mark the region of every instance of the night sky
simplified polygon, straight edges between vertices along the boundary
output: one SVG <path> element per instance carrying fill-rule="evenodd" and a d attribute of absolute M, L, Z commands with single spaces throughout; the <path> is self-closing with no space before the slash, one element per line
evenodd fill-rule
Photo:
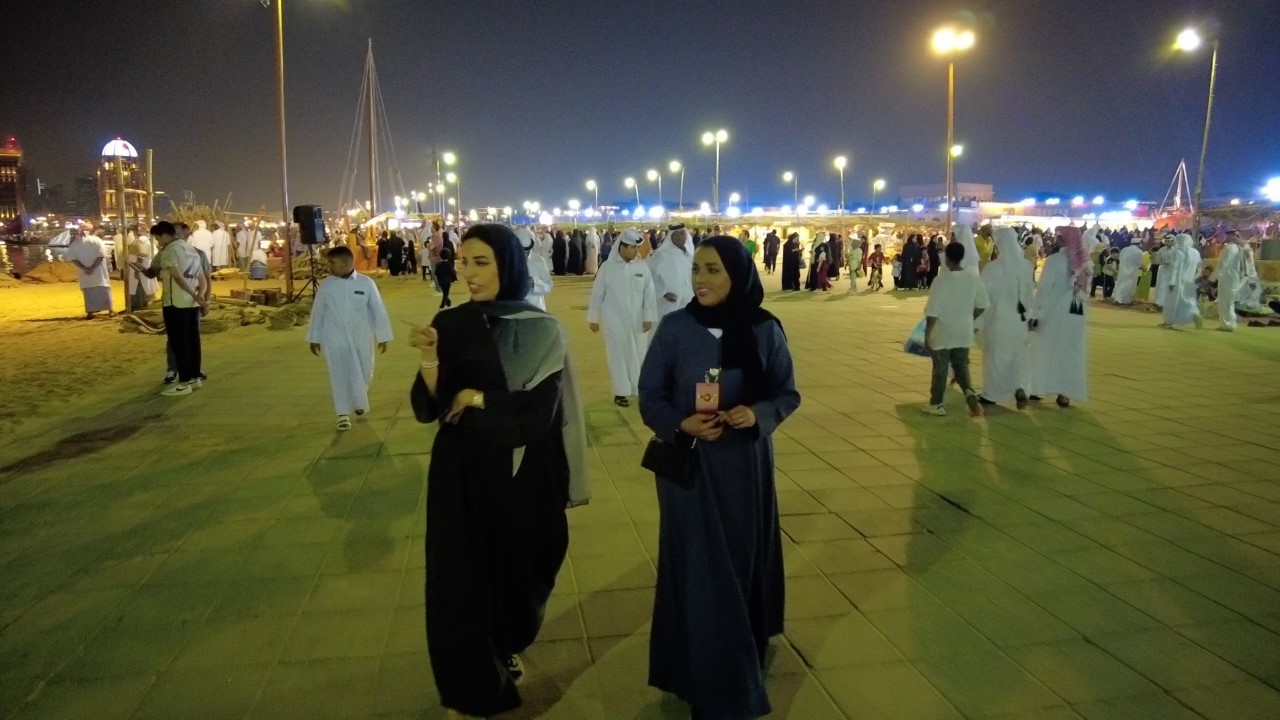
<path fill-rule="evenodd" d="M 964 4 L 907 0 L 799 0 L 598 2 L 570 1 L 285 0 L 291 201 L 335 206 L 352 134 L 367 40 L 371 37 L 405 186 L 425 190 L 431 146 L 459 154 L 464 205 L 514 205 L 535 198 L 548 208 L 572 197 L 591 203 L 582 181 L 597 178 L 603 202 L 633 198 L 621 183 L 628 174 L 640 179 L 645 203 L 657 200 L 643 172 L 677 158 L 687 164 L 686 202 L 709 200 L 713 156 L 698 139 L 704 130 L 726 127 L 731 135 L 722 155 L 722 198 L 734 190 L 748 195 L 750 205 L 790 203 L 792 190 L 779 179 L 785 169 L 800 173 L 800 193 L 838 202 L 837 153 L 851 158 L 846 177 L 850 206 L 867 197 L 872 178 L 885 177 L 890 185 L 943 182 L 946 65 L 928 51 L 931 31 L 944 21 L 972 19 L 978 43 L 957 65 L 957 141 L 965 145 L 956 181 L 994 183 L 999 197 L 1014 200 L 1038 192 L 1161 199 L 1180 158 L 1196 173 L 1209 73 L 1208 46 L 1194 56 L 1171 52 L 1172 39 L 1190 20 L 1209 19 L 1222 28 L 1218 86 L 1205 195 L 1252 194 L 1280 169 L 1280 1 L 1195 2 L 1176 0 L 994 0 Z M 6 4 L 0 53 L 0 133 L 17 135 L 37 176 L 59 184 L 90 171 L 100 147 L 115 134 L 156 152 L 156 186 L 175 196 L 190 190 L 204 203 L 233 194 L 233 209 L 279 208 L 273 57 L 274 13 L 255 0 L 18 0 Z M 675 201 L 677 179 L 666 175 L 665 198 Z"/>

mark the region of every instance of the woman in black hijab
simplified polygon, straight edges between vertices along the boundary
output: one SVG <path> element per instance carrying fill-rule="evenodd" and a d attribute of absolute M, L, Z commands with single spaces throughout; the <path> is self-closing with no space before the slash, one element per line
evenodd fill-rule
<path fill-rule="evenodd" d="M 903 246 L 899 258 L 901 262 L 901 269 L 900 284 L 902 289 L 916 290 L 919 284 L 918 269 L 923 253 L 921 244 L 923 240 L 922 236 L 918 234 L 910 234 Z"/>
<path fill-rule="evenodd" d="M 650 646 L 649 684 L 690 702 L 696 718 L 752 718 L 771 712 L 762 674 L 769 639 L 783 631 L 784 582 L 771 435 L 800 404 L 785 334 L 777 318 L 762 308 L 763 290 L 754 264 L 742 243 L 730 236 L 706 238 L 695 251 L 693 269 L 695 297 L 686 307 L 667 315 L 659 325 L 643 363 L 639 385 L 641 416 L 646 426 L 665 442 L 688 448 L 692 442 L 693 479 L 657 478 L 660 515 L 658 573 Z"/>
<path fill-rule="evenodd" d="M 782 270 L 782 282 L 781 289 L 785 291 L 790 290 L 800 291 L 800 278 L 801 270 L 800 265 L 803 251 L 800 242 L 798 233 L 790 233 L 783 247 Z"/>
<path fill-rule="evenodd" d="M 426 630 L 433 675 L 444 706 L 451 714 L 485 717 L 511 710 L 521 704 L 516 685 L 524 674 L 518 655 L 534 641 L 569 542 L 565 507 L 587 502 L 585 431 L 562 330 L 554 318 L 524 301 L 530 282 L 523 248 L 511 229 L 498 225 L 476 225 L 466 231 L 458 252 L 460 270 L 472 290 L 471 302 L 437 313 L 429 328 L 415 328 L 412 341 L 423 357 L 411 391 L 411 404 L 420 423 L 438 422 L 428 471 L 426 539 Z"/>
<path fill-rule="evenodd" d="M 567 271 L 568 251 L 568 242 L 563 230 L 556 230 L 553 240 L 552 247 L 552 271 L 554 275 L 561 276 L 565 275 Z"/>
<path fill-rule="evenodd" d="M 585 257 L 584 249 L 585 237 L 581 230 L 574 229 L 570 234 L 568 239 L 566 273 L 573 275 L 582 275 L 584 271 Z"/>

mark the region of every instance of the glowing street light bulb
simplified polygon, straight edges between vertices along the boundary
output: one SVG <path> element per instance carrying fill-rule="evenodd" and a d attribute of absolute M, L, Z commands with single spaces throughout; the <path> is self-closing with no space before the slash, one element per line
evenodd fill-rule
<path fill-rule="evenodd" d="M 574 199 L 570 199 L 568 203 L 569 208 L 575 212 L 579 210 L 581 206 L 580 200 Z"/>
<path fill-rule="evenodd" d="M 508 217 L 512 215 L 513 210 L 510 206 L 506 206 L 502 208 L 502 214 Z"/>
<path fill-rule="evenodd" d="M 1072 205 L 1077 207 L 1081 206 L 1085 204 L 1085 198 L 1082 196 L 1075 196 L 1071 202 Z"/>
<path fill-rule="evenodd" d="M 455 164 L 457 160 L 457 156 L 452 152 L 446 152 L 442 154 L 441 158 L 446 165 L 451 165 Z"/>
<path fill-rule="evenodd" d="M 448 183 L 452 184 L 457 182 L 457 175 L 452 172 L 446 174 L 445 178 Z"/>
<path fill-rule="evenodd" d="M 730 193 L 729 199 L 730 205 L 736 205 L 740 201 L 741 197 L 738 192 Z"/>
<path fill-rule="evenodd" d="M 816 204 L 816 200 L 815 196 L 811 195 L 806 195 L 803 199 L 803 205 L 807 207 L 812 207 Z"/>
<path fill-rule="evenodd" d="M 667 167 L 671 173 L 681 172 L 682 167 L 681 163 L 677 160 L 672 160 Z"/>
<path fill-rule="evenodd" d="M 628 177 L 624 179 L 624 184 L 626 188 L 630 189 L 635 187 L 635 181 L 633 177 Z"/>
<path fill-rule="evenodd" d="M 876 179 L 873 184 L 873 189 L 877 191 L 883 190 L 886 186 L 886 181 L 883 179 Z"/>
<path fill-rule="evenodd" d="M 847 164 L 847 158 L 844 156 L 838 156 L 833 160 L 834 165 L 837 169 L 842 170 L 846 168 Z"/>
<path fill-rule="evenodd" d="M 651 182 L 659 178 L 659 172 L 655 169 L 649 169 L 646 174 L 647 179 Z"/>
<path fill-rule="evenodd" d="M 796 177 L 794 173 L 790 171 L 786 171 L 788 172 L 784 172 L 782 178 L 784 182 L 792 182 Z"/>
<path fill-rule="evenodd" d="M 970 30 L 958 31 L 950 26 L 937 29 L 932 38 L 932 46 L 934 51 L 939 54 L 948 54 L 958 51 L 968 50 L 973 47 L 976 41 L 976 35 Z"/>
<path fill-rule="evenodd" d="M 728 134 L 726 130 L 721 129 L 716 132 L 715 137 L 716 141 L 721 143 L 726 142 L 728 138 Z"/>
<path fill-rule="evenodd" d="M 1105 196 L 1099 195 L 1093 198 L 1092 204 L 1096 205 L 1105 204 Z"/>
<path fill-rule="evenodd" d="M 1193 28 L 1187 28 L 1178 35 L 1175 42 L 1175 48 L 1181 51 L 1190 52 L 1199 48 L 1204 41 L 1198 31 Z"/>
<path fill-rule="evenodd" d="M 596 181 L 592 180 L 587 180 L 584 187 L 588 190 L 594 191 L 597 187 Z"/>
<path fill-rule="evenodd" d="M 964 149 L 963 145 L 956 144 L 951 147 L 950 151 L 953 158 L 954 157 L 960 157 L 963 153 Z"/>
<path fill-rule="evenodd" d="M 702 141 L 704 145 L 711 145 L 715 140 L 715 135 L 709 131 L 702 134 Z"/>

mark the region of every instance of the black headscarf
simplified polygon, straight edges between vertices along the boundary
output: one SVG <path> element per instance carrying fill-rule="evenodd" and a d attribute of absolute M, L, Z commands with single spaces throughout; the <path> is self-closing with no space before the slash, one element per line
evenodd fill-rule
<path fill-rule="evenodd" d="M 711 307 L 703 306 L 696 297 L 685 307 L 691 315 L 702 327 L 723 330 L 721 360 L 722 367 L 742 369 L 744 376 L 742 405 L 748 405 L 760 399 L 765 390 L 764 385 L 765 377 L 763 363 L 754 330 L 754 326 L 771 321 L 780 323 L 776 317 L 761 307 L 764 293 L 756 268 L 749 253 L 741 241 L 729 236 L 720 235 L 704 239 L 699 247 L 712 247 L 717 253 L 730 279 L 731 286 L 728 296 L 720 304 Z"/>
<path fill-rule="evenodd" d="M 494 302 L 523 302 L 529 291 L 529 273 L 525 251 L 519 239 L 510 228 L 499 224 L 479 224 L 469 227 L 463 236 L 462 241 L 476 239 L 488 245 L 493 251 L 498 266 L 500 287 Z"/>

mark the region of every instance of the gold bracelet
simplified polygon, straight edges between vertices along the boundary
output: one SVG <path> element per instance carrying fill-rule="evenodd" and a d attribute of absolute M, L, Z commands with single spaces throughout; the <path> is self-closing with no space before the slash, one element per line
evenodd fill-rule
<path fill-rule="evenodd" d="M 436 369 L 440 364 L 438 360 L 430 361 L 431 362 L 423 361 L 420 364 L 420 368 L 423 370 L 427 370 Z"/>
<path fill-rule="evenodd" d="M 484 393 L 481 391 L 477 391 L 473 396 L 470 403 L 471 406 L 478 409 L 484 409 L 485 405 L 484 400 Z"/>

